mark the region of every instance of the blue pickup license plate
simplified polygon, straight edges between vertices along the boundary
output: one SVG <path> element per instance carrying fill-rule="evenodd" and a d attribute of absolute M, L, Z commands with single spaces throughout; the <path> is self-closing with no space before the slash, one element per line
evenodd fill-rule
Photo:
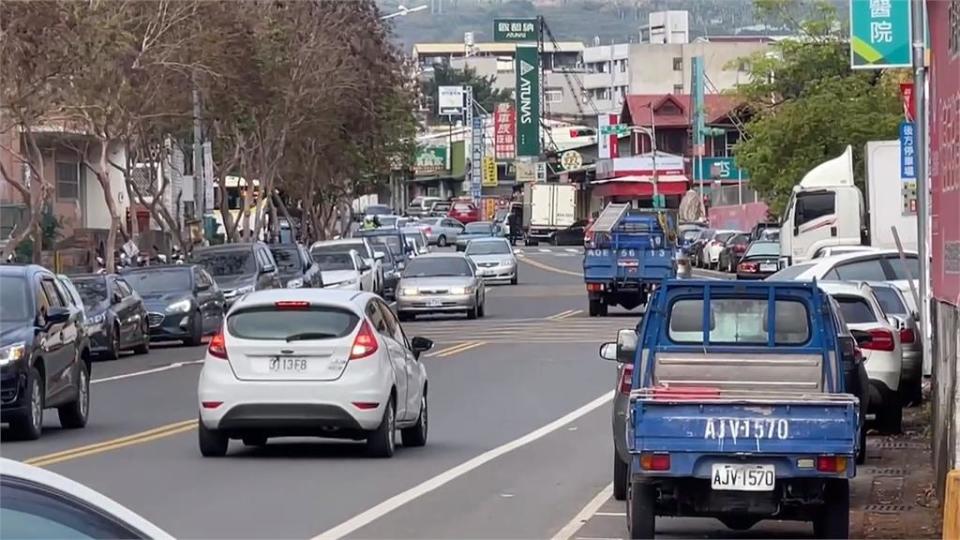
<path fill-rule="evenodd" d="M 771 464 L 713 464 L 711 472 L 711 486 L 713 490 L 754 491 L 773 491 L 775 484 L 775 467 Z"/>

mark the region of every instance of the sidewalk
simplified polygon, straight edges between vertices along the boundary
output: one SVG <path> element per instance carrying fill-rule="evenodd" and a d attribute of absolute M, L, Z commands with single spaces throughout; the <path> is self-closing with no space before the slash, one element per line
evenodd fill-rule
<path fill-rule="evenodd" d="M 904 409 L 904 434 L 895 437 L 873 436 L 868 438 L 868 459 L 855 480 L 851 513 L 851 538 L 881 539 L 902 538 L 941 538 L 942 516 L 935 495 L 926 402 L 923 406 Z"/>

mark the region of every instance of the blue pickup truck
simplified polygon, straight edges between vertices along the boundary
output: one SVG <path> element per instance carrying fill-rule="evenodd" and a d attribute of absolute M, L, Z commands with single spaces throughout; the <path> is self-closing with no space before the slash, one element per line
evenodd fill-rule
<path fill-rule="evenodd" d="M 811 521 L 818 538 L 846 538 L 849 531 L 849 479 L 855 475 L 858 450 L 863 444 L 861 403 L 848 387 L 859 384 L 855 339 L 843 330 L 831 299 L 813 282 L 720 283 L 716 281 L 666 280 L 656 290 L 636 331 L 621 330 L 617 342 L 602 345 L 601 357 L 635 366 L 622 435 L 629 454 L 626 489 L 627 523 L 631 538 L 653 538 L 656 516 L 715 517 L 734 530 L 747 530 L 762 519 Z"/>
<path fill-rule="evenodd" d="M 583 263 L 584 277 L 588 296 L 590 316 L 605 316 L 610 305 L 619 305 L 627 309 L 632 309 L 645 304 L 652 289 L 664 279 L 677 277 L 677 251 L 675 214 L 665 211 L 632 209 L 611 204 L 591 227 L 591 236 L 585 248 Z"/>

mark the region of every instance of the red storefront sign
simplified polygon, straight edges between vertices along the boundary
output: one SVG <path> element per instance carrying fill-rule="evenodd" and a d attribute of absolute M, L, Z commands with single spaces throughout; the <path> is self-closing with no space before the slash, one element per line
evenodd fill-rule
<path fill-rule="evenodd" d="M 515 126 L 515 110 L 512 103 L 500 103 L 496 105 L 494 116 L 494 125 L 495 133 L 494 137 L 495 147 L 495 154 L 498 159 L 513 159 L 516 153 Z"/>
<path fill-rule="evenodd" d="M 933 298 L 955 305 L 960 305 L 960 214 L 957 210 L 960 206 L 960 75 L 960 2 L 945 2 L 937 0 L 928 0 L 926 4 L 929 16 L 931 53 L 931 69 L 929 109 L 930 115 L 930 167 L 932 210 L 931 246 L 932 256 L 931 273 Z"/>
<path fill-rule="evenodd" d="M 915 113 L 914 90 L 914 85 L 911 81 L 907 83 L 900 83 L 900 93 L 904 112 L 905 120 L 911 122 L 914 120 Z"/>

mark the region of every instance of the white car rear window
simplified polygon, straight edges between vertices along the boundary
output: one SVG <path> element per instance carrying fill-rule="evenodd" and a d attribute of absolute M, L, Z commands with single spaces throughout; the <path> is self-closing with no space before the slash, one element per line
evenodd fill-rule
<path fill-rule="evenodd" d="M 267 340 L 300 340 L 335 339 L 344 337 L 351 333 L 359 321 L 359 317 L 351 311 L 333 306 L 313 306 L 303 309 L 281 309 L 271 306 L 265 306 L 239 310 L 229 316 L 226 322 L 229 334 L 242 339 Z"/>

